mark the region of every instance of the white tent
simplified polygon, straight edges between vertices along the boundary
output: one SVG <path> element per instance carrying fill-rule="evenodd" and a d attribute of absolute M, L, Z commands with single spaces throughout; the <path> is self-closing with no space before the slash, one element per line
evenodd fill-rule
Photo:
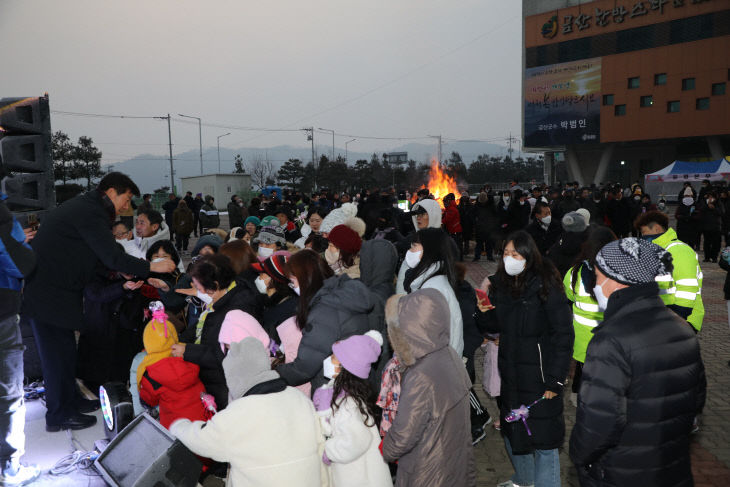
<path fill-rule="evenodd" d="M 651 195 L 653 201 L 658 201 L 662 195 L 668 201 L 676 201 L 678 193 L 685 182 L 691 182 L 696 189 L 702 180 L 719 181 L 723 180 L 730 181 L 730 157 L 713 161 L 701 162 L 675 161 L 662 169 L 653 173 L 645 175 L 645 191 Z"/>

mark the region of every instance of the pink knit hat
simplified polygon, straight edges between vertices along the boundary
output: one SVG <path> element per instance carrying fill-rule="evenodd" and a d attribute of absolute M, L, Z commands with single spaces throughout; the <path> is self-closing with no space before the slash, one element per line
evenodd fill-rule
<path fill-rule="evenodd" d="M 355 335 L 333 344 L 332 349 L 338 360 L 347 371 L 360 378 L 367 379 L 370 372 L 371 364 L 378 360 L 380 354 L 383 341 L 382 335 L 377 330 L 371 330 L 363 335 Z"/>
<path fill-rule="evenodd" d="M 232 310 L 227 313 L 221 326 L 219 334 L 219 342 L 222 350 L 225 352 L 225 345 L 238 342 L 247 337 L 252 337 L 258 339 L 263 344 L 266 349 L 269 349 L 270 343 L 270 339 L 268 335 L 257 320 L 251 315 L 240 310 Z"/>

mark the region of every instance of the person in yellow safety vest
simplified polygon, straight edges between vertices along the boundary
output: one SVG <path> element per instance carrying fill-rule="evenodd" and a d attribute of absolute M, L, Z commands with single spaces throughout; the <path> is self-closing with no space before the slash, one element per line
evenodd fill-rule
<path fill-rule="evenodd" d="M 700 331 L 705 313 L 701 295 L 702 282 L 703 276 L 696 253 L 690 246 L 678 239 L 675 230 L 670 228 L 667 215 L 657 211 L 650 211 L 640 216 L 635 223 L 636 229 L 640 231 L 643 238 L 652 242 L 668 251 L 672 255 L 674 268 L 671 275 L 657 277 L 661 298 L 666 305 L 691 324 L 696 333 Z"/>
<path fill-rule="evenodd" d="M 600 226 L 592 226 L 585 241 L 582 245 L 580 254 L 576 260 L 576 264 L 565 274 L 563 282 L 566 296 L 572 303 L 574 337 L 573 358 L 576 362 L 572 386 L 571 402 L 577 405 L 577 393 L 579 392 L 582 374 L 582 367 L 586 359 L 586 351 L 589 343 L 593 336 L 593 329 L 603 321 L 603 313 L 599 309 L 598 303 L 593 293 L 596 282 L 594 270 L 596 255 L 604 245 L 616 239 L 615 235 L 608 227 Z"/>

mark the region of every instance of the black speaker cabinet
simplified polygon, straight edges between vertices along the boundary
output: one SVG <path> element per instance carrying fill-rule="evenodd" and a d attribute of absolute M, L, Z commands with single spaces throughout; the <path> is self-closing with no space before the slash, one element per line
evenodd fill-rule
<path fill-rule="evenodd" d="M 144 413 L 136 418 L 114 438 L 96 460 L 95 465 L 107 483 L 114 487 L 195 487 L 202 469 L 202 462 L 167 430 L 147 414 Z"/>

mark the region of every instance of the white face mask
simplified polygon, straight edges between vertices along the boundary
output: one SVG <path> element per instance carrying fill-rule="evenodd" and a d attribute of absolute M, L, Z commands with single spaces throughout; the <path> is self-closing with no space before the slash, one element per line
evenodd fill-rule
<path fill-rule="evenodd" d="M 213 297 L 206 293 L 203 293 L 199 291 L 198 290 L 196 296 L 206 305 L 211 305 L 209 304 L 213 302 Z"/>
<path fill-rule="evenodd" d="M 505 205 L 509 204 L 510 201 L 510 197 L 504 196 L 503 195 L 502 199 Z"/>
<path fill-rule="evenodd" d="M 601 285 L 597 285 L 593 288 L 594 294 L 598 303 L 599 311 L 604 312 L 607 308 L 608 300 L 609 298 L 604 295 L 603 290 L 603 286 L 608 280 L 607 278 Z"/>
<path fill-rule="evenodd" d="M 513 258 L 515 257 L 507 256 L 503 258 L 506 273 L 511 276 L 515 276 L 518 275 L 524 271 L 526 263 L 526 260 L 520 260 Z"/>
<path fill-rule="evenodd" d="M 694 202 L 693 198 L 689 197 L 686 197 L 682 199 L 682 203 L 686 206 L 691 206 Z"/>
<path fill-rule="evenodd" d="M 524 205 L 525 203 L 525 201 L 524 200 L 520 200 L 520 205 Z"/>
<path fill-rule="evenodd" d="M 541 218 L 541 222 L 545 225 L 550 225 L 551 221 L 551 215 L 544 216 L 546 217 Z"/>
<path fill-rule="evenodd" d="M 332 356 L 328 356 L 323 362 L 323 376 L 329 379 L 334 379 L 337 375 L 335 366 L 332 361 Z"/>
<path fill-rule="evenodd" d="M 269 248 L 261 247 L 259 247 L 258 252 L 258 256 L 263 258 L 267 258 L 271 256 L 273 254 L 274 250 Z"/>
<path fill-rule="evenodd" d="M 340 255 L 339 250 L 334 252 L 332 250 L 331 252 L 329 248 L 325 250 L 325 258 L 328 264 L 331 266 L 335 264 L 339 261 Z"/>
<path fill-rule="evenodd" d="M 267 294 L 267 286 L 261 276 L 260 276 L 255 279 L 255 284 L 258 291 L 262 294 Z"/>
<path fill-rule="evenodd" d="M 295 294 L 300 295 L 300 287 L 298 286 L 295 287 L 294 285 L 290 283 L 289 286 L 295 293 Z"/>
<path fill-rule="evenodd" d="M 422 251 L 415 252 L 410 250 L 408 250 L 405 257 L 406 264 L 412 269 L 416 267 L 419 263 L 422 257 Z"/>

